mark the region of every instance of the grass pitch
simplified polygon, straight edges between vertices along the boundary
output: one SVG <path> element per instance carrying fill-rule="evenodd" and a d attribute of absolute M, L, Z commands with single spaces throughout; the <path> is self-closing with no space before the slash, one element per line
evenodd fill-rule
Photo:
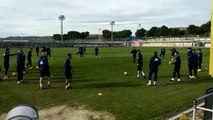
<path fill-rule="evenodd" d="M 84 59 L 80 59 L 79 55 L 76 54 L 76 48 L 56 48 L 52 49 L 53 53 L 52 52 L 53 59 L 49 59 L 50 69 L 52 76 L 51 89 L 39 90 L 39 71 L 35 67 L 39 58 L 35 56 L 35 49 L 33 52 L 33 62 L 34 70 L 27 70 L 24 79 L 26 83 L 19 85 L 16 84 L 16 76 L 11 76 L 8 80 L 0 81 L 0 113 L 6 113 L 13 107 L 19 104 L 31 104 L 40 109 L 59 105 L 80 106 L 84 105 L 88 109 L 111 112 L 119 120 L 134 120 L 157 119 L 164 119 L 192 106 L 192 101 L 196 98 L 204 94 L 205 90 L 213 85 L 212 79 L 208 77 L 208 73 L 209 49 L 203 49 L 203 67 L 202 71 L 198 73 L 198 78 L 189 82 L 188 77 L 187 59 L 186 55 L 187 51 L 186 48 L 176 48 L 180 53 L 181 61 L 182 59 L 181 72 L 181 83 L 169 82 L 172 75 L 173 66 L 168 64 L 171 58 L 171 53 L 170 48 L 166 48 L 166 57 L 162 60 L 162 64 L 159 68 L 158 82 L 159 86 L 145 86 L 149 79 L 140 78 L 136 78 L 136 66 L 133 62 L 132 56 L 129 52 L 133 49 L 129 47 L 125 48 L 100 48 L 100 58 L 95 58 L 95 53 L 94 48 L 88 48 Z M 69 90 L 64 90 L 64 84 L 65 78 L 63 70 L 64 66 L 64 61 L 68 52 L 72 53 L 73 56 L 71 61 L 73 69 L 73 89 Z M 148 78 L 148 71 L 149 61 L 154 51 L 160 52 L 160 48 L 150 48 L 146 47 L 140 49 L 143 55 L 144 65 L 144 71 Z M 10 65 L 9 74 L 15 71 L 16 60 L 16 56 L 10 56 Z M 11 53 L 17 52 L 17 49 L 11 49 Z M 124 76 L 123 72 L 128 72 L 128 75 Z M 2 77 L 4 73 L 4 70 L 2 66 Z M 24 49 L 26 55 L 28 49 Z M 1 53 L 3 54 L 4 49 L 1 49 Z M 3 61 L 3 57 L 1 57 L 1 61 Z M 97 94 L 102 93 L 102 96 Z"/>

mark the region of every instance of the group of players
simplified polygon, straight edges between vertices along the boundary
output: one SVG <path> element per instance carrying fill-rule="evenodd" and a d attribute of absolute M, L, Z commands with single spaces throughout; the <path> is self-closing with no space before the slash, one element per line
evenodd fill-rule
<path fill-rule="evenodd" d="M 8 79 L 8 72 L 10 60 L 10 56 L 17 56 L 16 63 L 17 85 L 18 84 L 24 83 L 23 76 L 25 73 L 25 69 L 28 65 L 30 70 L 31 68 L 32 70 L 32 53 L 33 49 L 31 47 L 29 50 L 27 56 L 27 60 L 28 62 L 25 66 L 25 61 L 26 57 L 22 48 L 19 48 L 17 53 L 13 54 L 10 53 L 10 49 L 8 48 L 7 47 L 4 53 L 4 62 L 5 74 L 3 79 Z M 47 79 L 47 87 L 50 87 L 51 76 L 49 68 L 48 57 L 52 59 L 51 52 L 52 52 L 50 48 L 42 47 L 41 51 L 42 53 L 40 57 L 39 56 L 39 47 L 37 47 L 35 48 L 37 57 L 39 57 L 38 64 L 37 68 L 38 68 L 40 72 L 39 87 L 41 89 L 46 88 L 43 84 L 44 79 Z M 70 61 L 72 57 L 71 53 L 68 53 L 64 63 L 64 71 L 66 79 L 65 82 L 65 89 L 73 88 L 71 86 L 72 77 L 71 66 L 71 61 Z M 76 52 L 80 54 L 80 58 L 82 58 L 84 57 L 84 53 L 86 53 L 86 47 L 79 47 L 78 52 Z M 100 57 L 99 54 L 99 48 L 97 47 L 95 47 L 95 54 L 96 58 Z"/>
<path fill-rule="evenodd" d="M 76 51 L 76 53 L 80 55 L 80 58 L 84 58 L 84 54 L 86 54 L 86 46 L 80 46 Z M 96 58 L 100 57 L 99 54 L 99 49 L 96 45 L 95 50 L 95 54 Z"/>
<path fill-rule="evenodd" d="M 25 66 L 25 61 L 26 57 L 22 48 L 19 48 L 17 53 L 13 54 L 10 53 L 10 49 L 8 48 L 7 47 L 4 53 L 4 64 L 5 74 L 3 79 L 8 79 L 8 72 L 10 60 L 10 56 L 17 56 L 16 63 L 17 85 L 18 84 L 24 83 L 23 76 L 25 73 L 25 69 L 28 65 L 30 70 L 31 69 L 32 69 L 32 48 L 30 48 L 27 55 L 27 60 L 28 62 Z M 44 79 L 48 78 L 47 79 L 47 87 L 51 86 L 50 85 L 50 80 L 51 78 L 49 68 L 48 57 L 52 58 L 51 53 L 52 52 L 50 48 L 42 47 L 41 53 L 42 52 L 41 56 L 39 57 L 39 47 L 36 47 L 36 53 L 39 58 L 37 67 L 39 69 L 40 73 L 39 87 L 40 89 L 44 89 L 45 88 L 43 84 Z M 65 58 L 64 68 L 64 72 L 66 77 L 65 84 L 65 89 L 67 89 L 71 88 L 71 82 L 72 78 L 71 69 L 71 63 L 70 61 L 71 57 L 71 53 L 68 53 L 67 56 L 66 60 Z M 14 72 L 13 75 L 15 75 Z"/>
<path fill-rule="evenodd" d="M 200 72 L 201 70 L 202 63 L 203 57 L 201 49 L 198 49 L 198 53 L 197 54 L 196 50 L 190 47 L 186 49 L 188 50 L 188 51 L 187 55 L 188 65 L 189 76 L 189 80 L 194 79 L 197 77 L 197 72 Z M 161 59 L 165 57 L 166 49 L 161 47 L 160 56 L 159 58 L 157 52 L 154 52 L 154 54 L 151 58 L 149 64 L 149 73 L 147 86 L 153 85 L 156 85 L 157 80 L 158 70 L 159 65 L 161 65 Z M 179 52 L 174 48 L 171 49 L 172 57 L 172 58 L 170 62 L 168 63 L 174 65 L 173 72 L 173 76 L 171 79 L 171 81 L 175 81 L 176 75 L 177 73 L 177 82 L 180 82 L 180 75 L 181 63 L 181 59 L 179 55 Z M 142 54 L 140 50 L 136 50 L 135 46 L 131 52 L 131 53 L 133 56 L 133 62 L 136 63 L 136 56 L 137 58 L 137 73 L 136 77 L 138 78 L 140 77 L 140 73 L 145 79 L 146 76 L 142 69 L 143 67 L 143 59 Z M 154 74 L 154 80 L 153 82 L 151 78 L 153 74 L 153 72 Z M 194 71 L 194 76 L 193 74 Z"/>
<path fill-rule="evenodd" d="M 32 69 L 32 48 L 30 48 L 27 55 L 27 60 L 28 62 L 25 66 L 25 59 L 26 57 L 22 48 L 19 48 L 17 53 L 13 54 L 10 53 L 10 49 L 8 48 L 7 47 L 4 53 L 4 61 L 5 75 L 3 79 L 8 79 L 9 60 L 10 56 L 18 55 L 17 56 L 16 64 L 17 80 L 17 84 L 20 84 L 24 82 L 23 77 L 23 76 L 25 72 L 25 67 L 29 66 L 29 69 Z M 41 89 L 45 88 L 43 84 L 44 79 L 48 78 L 47 79 L 47 87 L 51 86 L 50 85 L 50 80 L 51 78 L 49 68 L 48 57 L 52 58 L 51 54 L 51 50 L 50 48 L 42 47 L 42 53 L 38 61 L 38 66 L 40 73 L 39 88 Z M 188 49 L 187 58 L 188 62 L 189 80 L 190 80 L 197 77 L 197 72 L 201 71 L 202 59 L 202 54 L 201 49 L 198 49 L 198 53 L 193 49 L 189 47 Z M 154 53 L 150 60 L 149 64 L 149 68 L 148 81 L 147 85 L 156 85 L 158 72 L 158 68 L 161 64 L 161 59 L 165 57 L 166 48 L 161 48 L 160 56 L 159 58 L 157 52 L 154 52 Z M 174 65 L 173 74 L 173 78 L 172 76 L 171 81 L 175 81 L 176 75 L 177 73 L 177 81 L 180 82 L 180 77 L 181 59 L 179 55 L 179 52 L 174 48 L 171 49 L 172 55 L 172 60 L 168 63 Z M 137 58 L 137 73 L 136 77 L 139 78 L 141 74 L 145 79 L 147 77 L 146 76 L 143 70 L 143 58 L 142 54 L 140 50 L 136 50 L 134 47 L 131 53 L 133 56 L 133 62 L 136 63 L 136 56 Z M 71 88 L 72 74 L 71 69 L 71 63 L 70 61 L 72 56 L 71 53 L 68 53 L 64 63 L 64 72 L 66 77 L 65 84 L 65 89 L 67 89 Z M 95 53 L 96 57 L 99 57 L 99 51 L 98 47 L 95 47 Z M 83 52 L 83 48 L 79 47 L 80 52 L 79 53 L 81 58 L 85 56 L 81 55 L 85 52 Z M 36 47 L 36 53 L 38 57 L 39 55 L 39 47 Z M 154 81 L 152 81 L 152 76 L 154 73 Z M 194 71 L 194 76 L 193 74 Z"/>

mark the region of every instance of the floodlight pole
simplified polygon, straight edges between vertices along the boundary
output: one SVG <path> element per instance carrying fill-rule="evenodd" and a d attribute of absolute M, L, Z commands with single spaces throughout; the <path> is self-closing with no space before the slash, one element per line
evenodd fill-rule
<path fill-rule="evenodd" d="M 111 21 L 110 23 L 111 27 L 111 41 L 113 44 L 113 26 L 115 23 L 115 21 Z"/>
<path fill-rule="evenodd" d="M 138 28 L 141 29 L 141 24 L 138 24 Z"/>
<path fill-rule="evenodd" d="M 63 20 L 61 20 L 61 41 L 63 45 Z"/>
<path fill-rule="evenodd" d="M 64 15 L 60 15 L 59 18 L 60 21 L 61 19 L 61 42 L 63 46 L 63 20 L 65 20 L 65 16 Z"/>
<path fill-rule="evenodd" d="M 99 28 L 99 42 L 101 38 L 101 28 Z"/>
<path fill-rule="evenodd" d="M 22 42 L 23 40 L 23 36 L 24 34 L 22 32 L 21 37 Z"/>

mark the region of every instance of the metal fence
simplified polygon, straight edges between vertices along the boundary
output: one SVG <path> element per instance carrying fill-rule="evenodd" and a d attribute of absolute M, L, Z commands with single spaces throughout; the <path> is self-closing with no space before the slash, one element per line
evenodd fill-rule
<path fill-rule="evenodd" d="M 196 114 L 197 110 L 203 110 L 204 112 L 204 118 L 202 119 L 207 120 L 213 120 L 213 88 L 210 88 L 206 90 L 206 95 L 202 96 L 198 98 L 194 101 L 193 117 L 193 119 L 191 120 L 196 120 Z M 201 103 L 203 102 L 206 103 L 202 106 L 198 105 Z"/>
<path fill-rule="evenodd" d="M 1 41 L 0 44 L 0 48 L 4 48 L 8 47 L 12 48 L 13 47 L 15 48 L 20 47 L 24 47 L 22 48 L 27 47 L 27 48 L 34 47 L 38 47 L 36 46 L 40 47 L 44 46 L 53 48 L 56 47 L 77 47 L 81 46 L 92 47 L 98 46 L 101 47 L 122 47 L 124 45 L 123 41 L 115 41 L 111 42 L 107 41 L 108 42 L 102 41 L 80 41 L 64 42 L 63 44 L 60 42 L 31 42 L 33 41 L 25 42 L 17 42 L 19 41 L 15 42 L 14 41 L 12 42 L 8 42 L 10 41 L 5 42 Z"/>

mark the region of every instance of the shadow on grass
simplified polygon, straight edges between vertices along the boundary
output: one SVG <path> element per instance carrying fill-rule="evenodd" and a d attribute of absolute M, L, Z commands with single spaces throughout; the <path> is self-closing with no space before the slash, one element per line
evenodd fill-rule
<path fill-rule="evenodd" d="M 100 83 L 88 84 L 77 86 L 76 85 L 74 89 L 83 89 L 98 88 L 116 88 L 121 87 L 119 88 L 134 87 L 140 87 L 145 85 L 139 84 L 133 84 L 126 82 L 122 82 L 124 83 Z"/>
<path fill-rule="evenodd" d="M 205 77 L 203 78 L 199 78 L 190 80 L 186 80 L 178 82 L 177 81 L 173 82 L 166 83 L 164 84 L 160 84 L 162 85 L 166 85 L 164 86 L 169 85 L 175 85 L 179 84 L 183 85 L 184 84 L 193 84 L 206 83 L 212 83 L 213 85 L 213 79 L 212 79 L 209 77 Z"/>

